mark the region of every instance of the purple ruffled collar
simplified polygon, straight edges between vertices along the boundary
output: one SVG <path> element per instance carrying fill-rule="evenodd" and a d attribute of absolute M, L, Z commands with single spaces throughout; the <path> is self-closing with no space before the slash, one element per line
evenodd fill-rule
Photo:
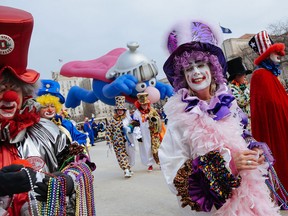
<path fill-rule="evenodd" d="M 213 119 L 218 121 L 219 120 L 229 115 L 230 114 L 230 110 L 229 110 L 232 104 L 232 102 L 235 98 L 229 91 L 227 86 L 225 84 L 221 84 L 215 94 L 216 95 L 211 98 L 210 103 L 207 103 L 207 101 L 200 100 L 199 98 L 195 96 L 191 96 L 188 94 L 188 90 L 184 88 L 179 90 L 180 94 L 182 94 L 182 101 L 188 104 L 187 105 L 183 111 L 188 112 L 197 106 L 199 107 L 201 111 L 206 112 L 213 116 Z"/>

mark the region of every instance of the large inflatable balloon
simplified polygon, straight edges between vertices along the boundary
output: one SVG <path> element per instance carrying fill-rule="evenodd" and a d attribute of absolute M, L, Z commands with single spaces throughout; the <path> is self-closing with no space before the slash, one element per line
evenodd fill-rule
<path fill-rule="evenodd" d="M 164 98 L 172 96 L 173 92 L 173 88 L 169 85 L 156 80 L 158 70 L 154 61 L 149 59 L 137 51 L 139 44 L 135 42 L 127 44 L 129 50 L 122 48 L 117 48 L 109 52 L 103 56 L 94 60 L 86 61 L 74 61 L 64 64 L 60 71 L 60 74 L 67 77 L 72 77 L 93 78 L 92 91 L 75 86 L 70 89 L 67 96 L 65 104 L 66 108 L 74 108 L 80 105 L 81 101 L 89 103 L 93 103 L 99 100 L 108 105 L 115 105 L 115 96 L 124 95 L 127 102 L 134 103 L 137 99 L 137 93 L 142 92 L 147 92 L 152 103 Z"/>

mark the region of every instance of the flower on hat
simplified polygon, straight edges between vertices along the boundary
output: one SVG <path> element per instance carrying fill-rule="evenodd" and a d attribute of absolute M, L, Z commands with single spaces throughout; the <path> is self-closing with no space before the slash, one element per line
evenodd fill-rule
<path fill-rule="evenodd" d="M 65 99 L 61 93 L 60 92 L 60 84 L 56 81 L 47 79 L 48 80 L 44 79 L 41 80 L 42 86 L 38 91 L 37 95 L 39 96 L 43 95 L 48 94 L 52 95 L 58 98 L 59 98 L 60 103 L 64 104 L 65 103 Z"/>
<path fill-rule="evenodd" d="M 226 60 L 223 52 L 220 47 L 222 40 L 220 33 L 221 31 L 220 26 L 218 29 L 213 26 L 212 25 L 202 21 L 190 21 L 184 24 L 182 23 L 173 27 L 172 31 L 168 35 L 167 45 L 168 49 L 171 54 L 164 64 L 163 69 L 170 83 L 175 89 L 176 91 L 182 88 L 187 88 L 187 84 L 183 72 L 183 67 L 188 64 L 191 59 L 195 59 L 203 61 L 208 63 L 209 62 L 212 68 L 211 72 L 214 79 L 217 84 L 221 84 L 225 82 L 226 69 L 227 67 Z"/>

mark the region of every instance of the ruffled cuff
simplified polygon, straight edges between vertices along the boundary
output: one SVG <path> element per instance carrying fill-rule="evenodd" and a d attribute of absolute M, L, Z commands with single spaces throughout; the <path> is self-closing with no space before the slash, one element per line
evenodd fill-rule
<path fill-rule="evenodd" d="M 180 202 L 183 208 L 188 205 L 191 207 L 191 210 L 210 212 L 214 204 L 216 209 L 218 209 L 227 201 L 225 200 L 232 196 L 232 189 L 237 188 L 240 184 L 241 180 L 240 176 L 236 177 L 226 169 L 225 165 L 225 161 L 219 152 L 212 151 L 203 156 L 200 156 L 193 160 L 191 159 L 187 160 L 184 164 L 178 171 L 174 180 L 174 184 L 178 192 L 177 196 L 181 196 Z"/>

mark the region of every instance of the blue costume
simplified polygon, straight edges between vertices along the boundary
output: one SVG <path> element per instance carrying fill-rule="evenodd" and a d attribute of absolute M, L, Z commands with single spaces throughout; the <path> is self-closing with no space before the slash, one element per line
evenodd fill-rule
<path fill-rule="evenodd" d="M 90 140 L 91 145 L 94 146 L 94 134 L 92 126 L 90 122 L 88 121 L 87 120 L 84 124 L 83 128 L 84 132 L 87 132 Z"/>

